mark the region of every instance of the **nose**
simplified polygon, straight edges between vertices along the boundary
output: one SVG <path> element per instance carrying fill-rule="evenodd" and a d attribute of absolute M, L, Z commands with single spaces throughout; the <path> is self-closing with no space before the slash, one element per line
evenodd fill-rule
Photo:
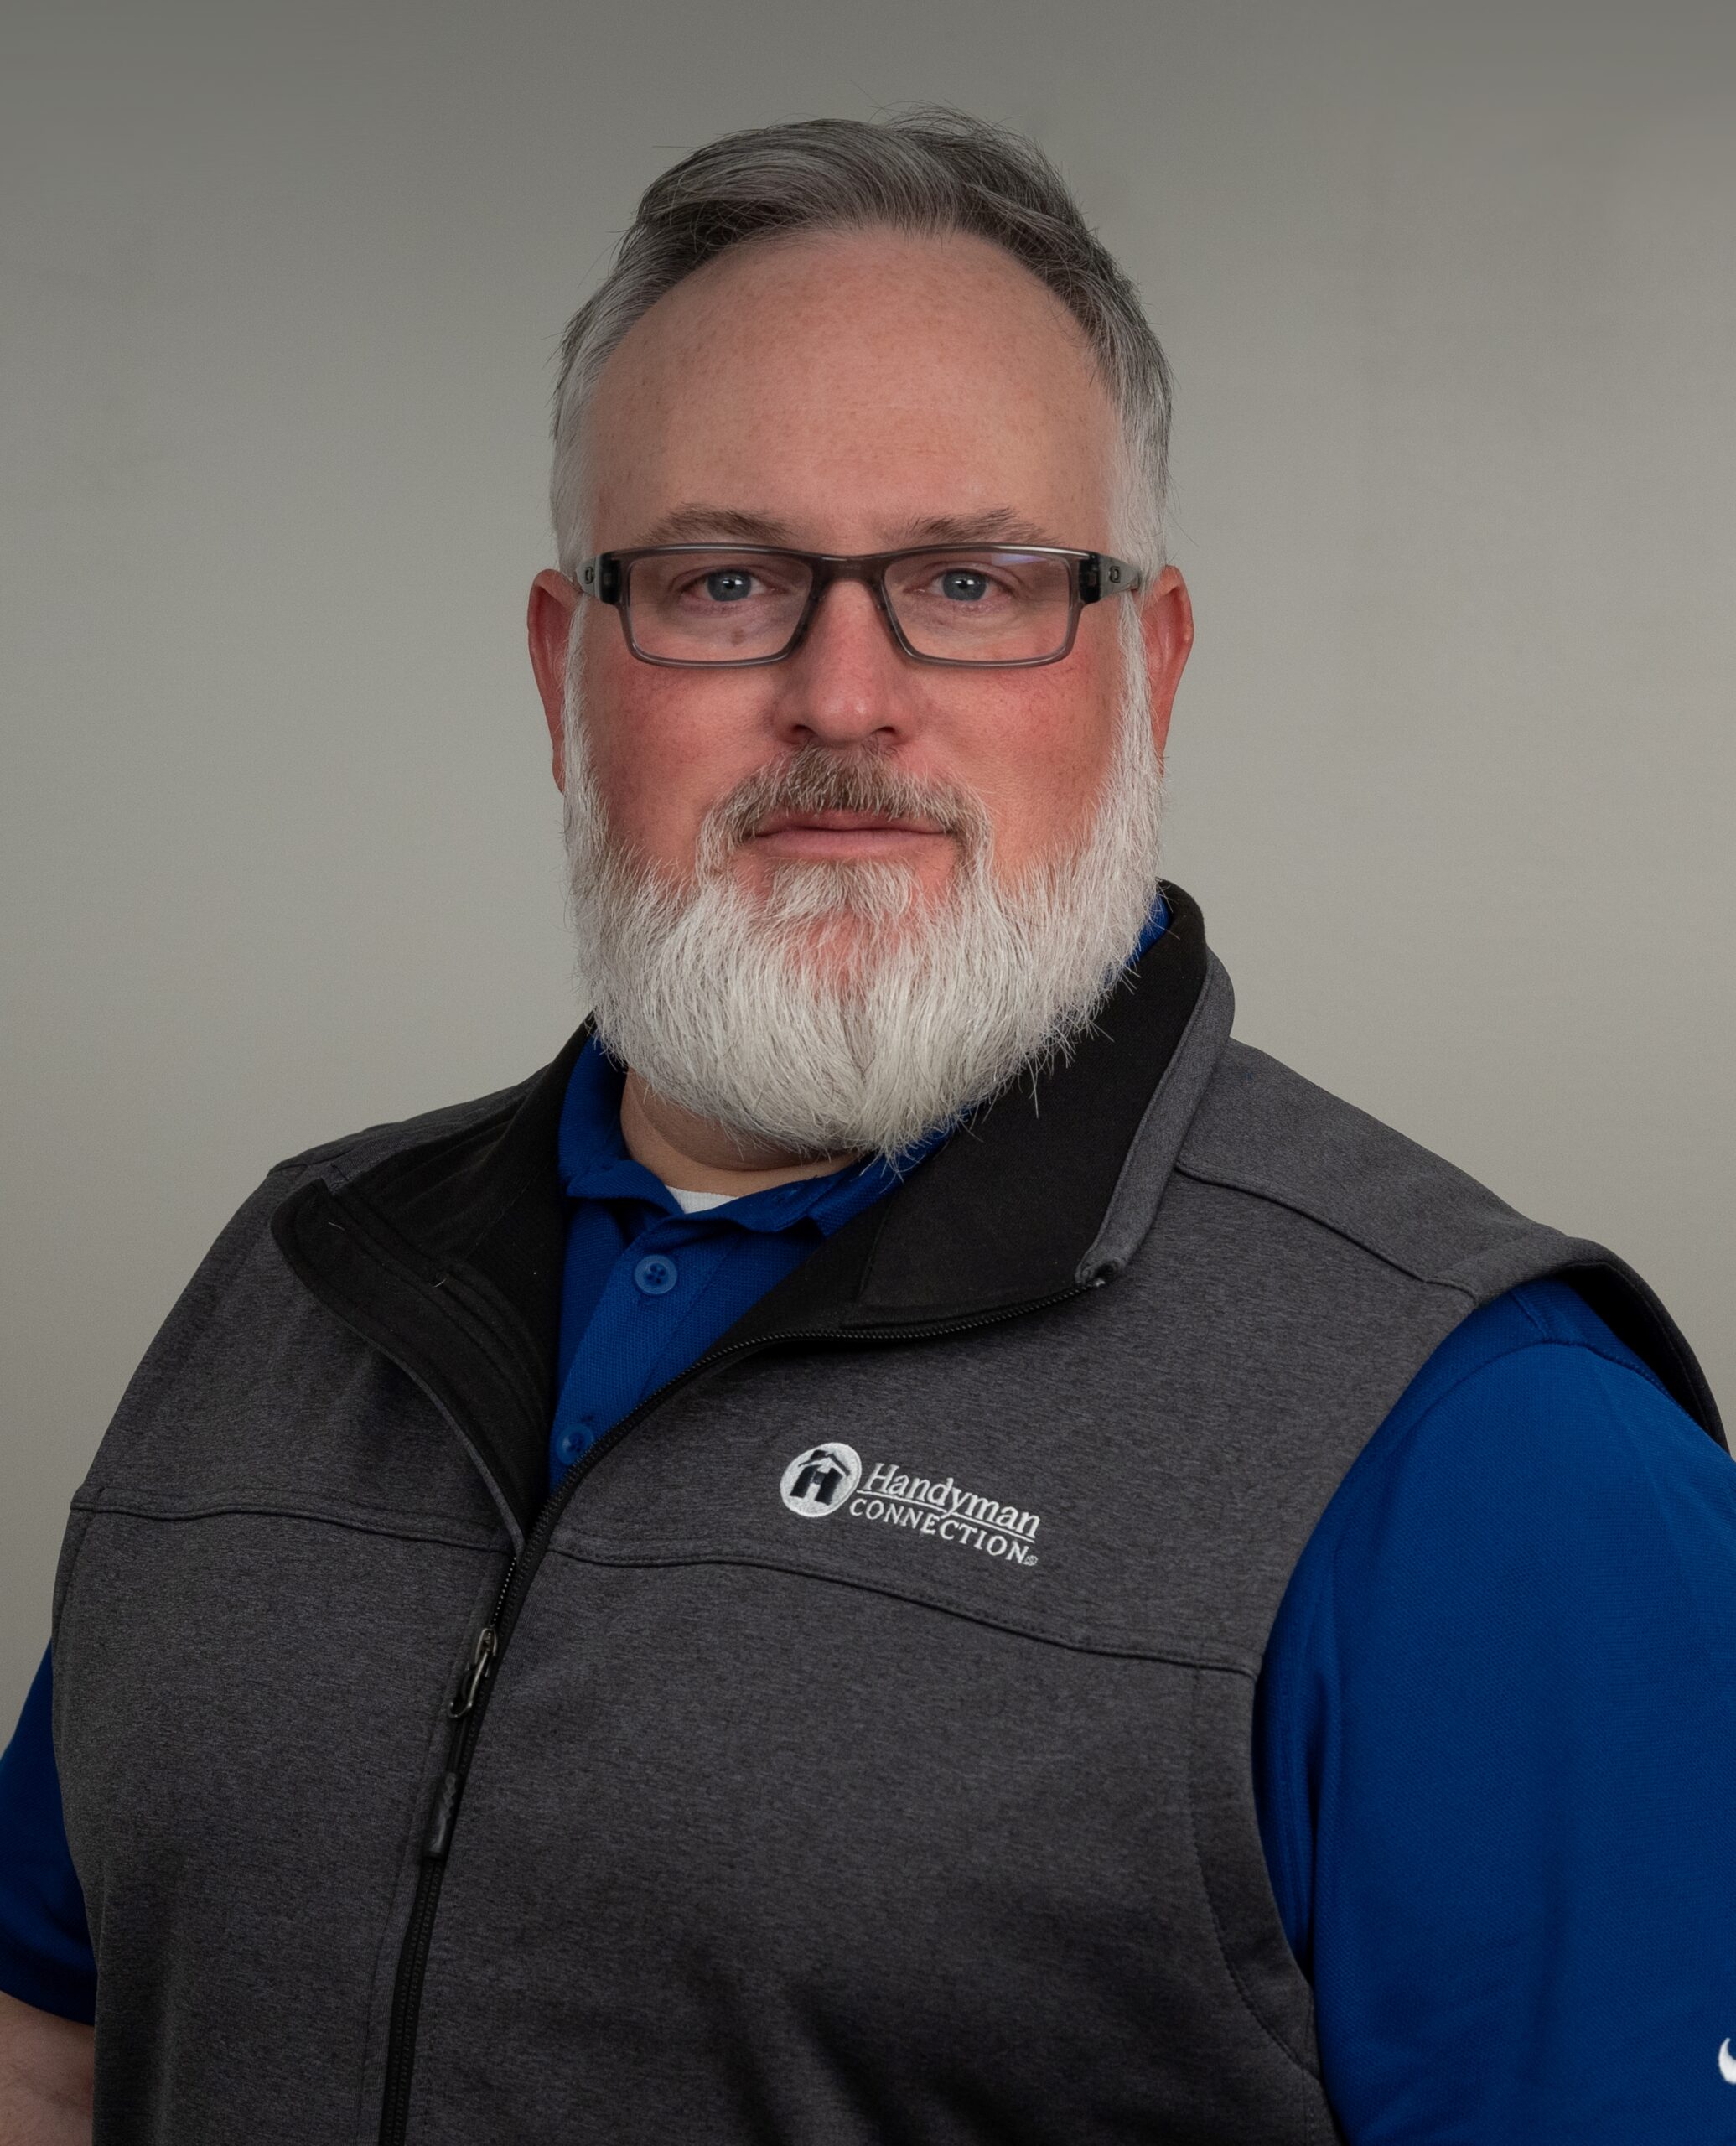
<path fill-rule="evenodd" d="M 822 592 L 802 643 L 793 656 L 765 675 L 776 682 L 774 713 L 780 737 L 795 746 L 815 743 L 839 748 L 865 744 L 889 747 L 909 733 L 913 702 L 910 663 L 896 645 L 873 588 L 860 581 L 840 579 Z"/>

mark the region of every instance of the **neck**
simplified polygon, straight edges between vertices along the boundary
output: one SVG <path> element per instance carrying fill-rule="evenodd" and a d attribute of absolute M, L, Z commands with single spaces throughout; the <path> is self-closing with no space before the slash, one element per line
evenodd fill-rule
<path fill-rule="evenodd" d="M 653 1091 L 630 1070 L 624 1082 L 619 1112 L 623 1141 L 630 1157 L 668 1184 L 684 1190 L 739 1196 L 781 1184 L 830 1174 L 856 1158 L 847 1154 L 817 1158 L 792 1153 L 769 1143 L 755 1141 L 673 1104 Z"/>

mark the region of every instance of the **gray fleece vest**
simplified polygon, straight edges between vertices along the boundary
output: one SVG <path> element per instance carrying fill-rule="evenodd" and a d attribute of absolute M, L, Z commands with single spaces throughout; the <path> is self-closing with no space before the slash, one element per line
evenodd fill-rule
<path fill-rule="evenodd" d="M 1715 1436 L 1716 1414 L 1687 1350 L 1645 1287 L 1606 1252 L 1525 1221 L 1453 1169 L 1230 1037 L 1231 993 L 1184 894 L 1075 1060 L 1000 1099 L 773 1292 L 697 1366 L 618 1426 L 549 1499 L 543 1477 L 563 1231 L 554 1133 L 573 1045 L 526 1089 L 334 1144 L 277 1169 L 220 1240 L 146 1358 L 75 1502 L 56 1594 L 56 1742 L 68 1829 L 98 1957 L 96 2140 L 179 2146 L 540 2146 L 571 2141 L 1266 2145 L 1332 2138 L 1305 1980 L 1283 1939 L 1255 1822 L 1249 1724 L 1262 1651 L 1291 1568 L 1347 1468 L 1431 1352 L 1474 1307 L 1546 1273 L 1572 1279 Z"/>

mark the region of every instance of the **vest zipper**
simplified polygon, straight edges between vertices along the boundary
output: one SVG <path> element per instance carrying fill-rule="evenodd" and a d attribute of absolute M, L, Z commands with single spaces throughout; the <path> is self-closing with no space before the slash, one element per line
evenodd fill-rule
<path fill-rule="evenodd" d="M 1100 1278 L 1003 1310 L 877 1334 L 830 1330 L 799 1330 L 749 1340 L 708 1353 L 635 1407 L 583 1454 L 544 1502 L 523 1545 L 508 1566 L 490 1617 L 482 1629 L 448 1712 L 453 1725 L 445 1766 L 423 1837 L 422 1859 L 411 1915 L 399 1955 L 391 2008 L 379 2146 L 405 2146 L 420 2007 L 433 1925 L 459 1808 L 498 1665 L 553 1532 L 578 1486 L 594 1466 L 657 1407 L 705 1372 L 729 1360 L 798 1343 L 860 1345 L 943 1338 L 1051 1309 L 1103 1283 Z"/>

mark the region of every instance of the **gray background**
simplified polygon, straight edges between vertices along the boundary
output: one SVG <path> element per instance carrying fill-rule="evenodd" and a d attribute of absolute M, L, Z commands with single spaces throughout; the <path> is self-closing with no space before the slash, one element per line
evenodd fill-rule
<path fill-rule="evenodd" d="M 1731 1402 L 1736 1393 L 1731 811 L 1736 466 L 1736 9 L 1725 5 L 1099 4 L 687 5 L 17 5 L 0 25 L 0 663 L 4 663 L 4 1395 L 0 1405 L 0 1713 L 9 1718 L 42 1642 L 63 1507 L 141 1350 L 215 1230 L 272 1161 L 312 1140 L 507 1083 L 547 1059 L 573 1022 L 553 790 L 521 636 L 526 584 L 544 562 L 545 407 L 557 335 L 648 179 L 685 148 L 728 127 L 940 98 L 1015 122 L 1052 150 L 1143 289 L 1178 372 L 1176 552 L 1195 589 L 1200 637 L 1174 725 L 1169 871 L 1197 894 L 1240 990 L 1242 1033 L 1467 1166 L 1531 1212 L 1613 1242 L 1657 1283 Z"/>

